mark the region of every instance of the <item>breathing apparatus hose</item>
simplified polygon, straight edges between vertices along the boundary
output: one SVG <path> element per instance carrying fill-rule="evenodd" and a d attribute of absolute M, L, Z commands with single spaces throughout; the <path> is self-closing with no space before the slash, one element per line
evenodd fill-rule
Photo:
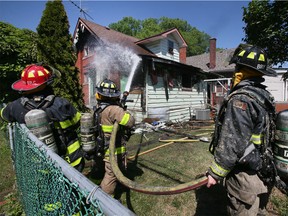
<path fill-rule="evenodd" d="M 137 183 L 131 180 L 124 176 L 120 169 L 119 169 L 115 155 L 115 146 L 116 136 L 118 129 L 119 126 L 117 122 L 115 122 L 111 136 L 109 147 L 109 151 L 110 151 L 109 155 L 110 161 L 112 168 L 112 170 L 119 182 L 121 183 L 130 189 L 141 193 L 157 195 L 169 195 L 181 193 L 196 189 L 204 185 L 206 185 L 208 180 L 206 176 L 200 178 L 192 181 L 174 186 L 167 187 L 163 186 L 149 186 Z"/>

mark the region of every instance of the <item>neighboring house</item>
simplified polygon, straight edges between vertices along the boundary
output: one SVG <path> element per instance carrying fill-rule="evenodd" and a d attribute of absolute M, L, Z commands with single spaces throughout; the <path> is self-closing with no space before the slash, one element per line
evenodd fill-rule
<path fill-rule="evenodd" d="M 187 57 L 187 64 L 200 68 L 204 71 L 212 73 L 216 73 L 222 76 L 222 78 L 204 80 L 207 84 L 208 103 L 213 107 L 214 107 L 218 110 L 229 88 L 233 74 L 234 70 L 235 64 L 229 65 L 229 61 L 233 54 L 235 50 L 235 48 L 216 51 L 216 39 L 211 37 L 209 51 L 210 52 L 195 56 Z M 282 76 L 284 73 L 288 71 L 287 68 L 273 68 L 276 70 L 278 77 L 272 77 L 264 76 L 265 80 L 263 84 L 267 86 L 267 90 L 271 92 L 275 99 L 276 103 L 276 110 L 280 111 L 288 108 L 287 102 L 288 94 L 288 90 L 287 81 L 283 81 Z"/>
<path fill-rule="evenodd" d="M 198 109 L 206 108 L 206 87 L 203 80 L 217 76 L 204 72 L 200 69 L 191 65 L 186 65 L 186 49 L 187 45 L 179 31 L 175 28 L 166 31 L 160 34 L 141 40 L 121 33 L 79 17 L 75 30 L 74 37 L 74 44 L 77 51 L 77 60 L 76 65 L 80 71 L 80 82 L 83 86 L 85 104 L 89 107 L 96 106 L 95 95 L 95 86 L 104 78 L 108 78 L 114 81 L 120 88 L 121 92 L 129 91 L 128 99 L 134 102 L 127 102 L 128 108 L 136 117 L 137 123 L 148 117 L 154 118 L 158 117 L 161 120 L 179 120 L 183 121 L 191 119 Z"/>
<path fill-rule="evenodd" d="M 200 55 L 192 56 L 187 58 L 186 62 L 190 65 L 194 65 L 200 68 L 204 71 L 212 73 L 218 73 L 221 77 L 214 79 L 209 79 L 204 81 L 207 83 L 207 94 L 208 98 L 207 102 L 210 106 L 219 110 L 220 106 L 223 101 L 226 94 L 229 89 L 231 79 L 233 75 L 234 69 L 234 65 L 229 65 L 229 60 L 234 52 L 235 48 L 222 50 L 220 51 L 216 51 L 216 38 L 211 38 L 210 41 L 209 52 L 204 53 Z"/>

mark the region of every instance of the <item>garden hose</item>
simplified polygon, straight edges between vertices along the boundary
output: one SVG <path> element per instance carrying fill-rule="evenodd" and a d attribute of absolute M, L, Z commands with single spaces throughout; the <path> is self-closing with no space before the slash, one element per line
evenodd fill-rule
<path fill-rule="evenodd" d="M 130 189 L 139 192 L 147 194 L 160 195 L 169 195 L 181 193 L 196 189 L 202 186 L 207 184 L 208 179 L 205 175 L 202 177 L 198 179 L 185 183 L 180 184 L 175 186 L 168 187 L 162 186 L 149 186 L 137 183 L 136 182 L 129 179 L 123 175 L 118 166 L 118 164 L 115 155 L 115 146 L 116 136 L 118 129 L 119 126 L 117 122 L 115 122 L 111 136 L 109 147 L 109 151 L 110 151 L 109 155 L 110 161 L 112 168 L 112 170 L 119 182 L 121 183 Z"/>

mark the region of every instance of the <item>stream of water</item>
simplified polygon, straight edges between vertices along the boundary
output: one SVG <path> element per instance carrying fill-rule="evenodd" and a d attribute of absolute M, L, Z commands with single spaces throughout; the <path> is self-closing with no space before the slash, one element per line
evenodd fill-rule
<path fill-rule="evenodd" d="M 121 91 L 130 91 L 131 85 L 138 65 L 140 61 L 140 57 L 131 50 L 122 46 L 118 44 L 109 44 L 104 46 L 97 46 L 95 52 L 97 53 L 93 62 L 95 69 L 89 76 L 95 81 L 93 82 L 98 82 L 105 78 L 109 78 L 109 75 L 111 72 L 118 71 L 120 72 L 122 76 L 124 75 L 128 77 L 128 79 L 124 90 Z"/>
<path fill-rule="evenodd" d="M 131 84 L 133 79 L 138 65 L 140 61 L 140 58 L 136 55 L 132 57 L 132 65 L 130 73 L 126 84 L 125 91 L 129 92 L 131 87 Z"/>

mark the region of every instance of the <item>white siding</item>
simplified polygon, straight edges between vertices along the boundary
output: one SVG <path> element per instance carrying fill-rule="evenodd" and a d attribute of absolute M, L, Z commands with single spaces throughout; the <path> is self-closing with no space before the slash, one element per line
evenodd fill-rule
<path fill-rule="evenodd" d="M 162 41 L 155 41 L 151 43 L 148 44 L 150 45 L 146 45 L 147 48 L 156 55 L 159 56 L 161 55 L 161 49 L 160 42 Z"/>
<path fill-rule="evenodd" d="M 167 111 L 165 120 L 172 120 L 170 121 L 178 120 L 185 121 L 189 120 L 194 113 L 195 109 L 200 108 L 204 108 L 205 101 L 204 92 L 197 92 L 196 88 L 191 91 L 183 91 L 177 88 L 168 89 L 168 93 L 169 97 L 168 102 L 166 99 L 165 90 L 162 77 L 158 77 L 158 81 L 157 85 L 152 86 L 150 78 L 148 76 L 146 88 L 147 92 L 147 99 L 146 103 L 147 117 L 151 114 L 155 114 L 157 108 L 161 111 L 165 112 L 165 110 Z M 163 113 L 159 113 L 159 115 L 163 116 Z"/>
<path fill-rule="evenodd" d="M 168 38 L 167 38 L 149 43 L 149 44 L 145 46 L 152 52 L 159 57 L 166 59 L 172 60 L 178 62 L 180 62 L 179 45 L 177 42 L 177 40 L 171 35 L 169 35 Z M 174 44 L 173 55 L 169 53 L 168 52 L 168 40 L 172 41 Z"/>
<path fill-rule="evenodd" d="M 130 94 L 128 97 L 129 100 L 133 100 L 133 102 L 127 102 L 128 109 L 136 118 L 136 123 L 140 123 L 143 119 L 148 117 L 153 118 L 157 117 L 164 121 L 168 120 L 175 121 L 188 121 L 193 116 L 195 116 L 196 110 L 201 109 L 205 109 L 206 101 L 206 92 L 198 92 L 195 88 L 191 91 L 183 91 L 177 88 L 168 89 L 168 93 L 169 97 L 168 102 L 166 99 L 165 90 L 162 77 L 158 77 L 158 81 L 157 85 L 152 85 L 150 77 L 151 76 L 147 76 L 146 81 L 146 95 L 143 96 L 146 97 L 146 112 L 142 112 L 141 103 L 141 94 Z"/>
<path fill-rule="evenodd" d="M 282 78 L 282 75 L 288 70 L 286 69 L 282 69 L 277 71 L 277 69 L 276 68 L 277 73 L 277 77 L 274 77 L 264 76 L 265 80 L 262 84 L 268 87 L 266 89 L 272 94 L 275 99 L 276 102 L 280 102 L 287 101 L 288 99 L 288 81 L 284 81 Z M 229 80 L 224 82 L 232 81 L 231 80 L 231 78 L 225 78 L 222 80 Z M 214 83 L 214 87 L 216 85 L 217 81 L 211 81 L 209 82 Z M 217 107 L 221 107 L 219 103 Z M 215 93 L 215 90 L 214 89 L 210 89 L 213 90 Z M 228 86 L 230 85 L 229 83 Z"/>
<path fill-rule="evenodd" d="M 170 35 L 169 34 L 168 38 L 161 40 L 161 55 L 159 55 L 159 57 L 163 57 L 161 58 L 172 60 L 178 62 L 180 61 L 179 52 L 179 45 L 175 39 Z M 173 55 L 169 53 L 168 52 L 168 40 L 171 40 L 174 44 Z"/>
<path fill-rule="evenodd" d="M 267 86 L 267 90 L 271 92 L 271 93 L 274 97 L 276 102 L 287 101 L 288 97 L 287 86 L 287 81 L 285 82 L 283 81 L 282 76 L 285 71 L 280 71 L 282 72 L 278 72 L 278 76 L 276 77 L 272 77 L 264 76 L 265 80 L 265 81 L 263 84 Z"/>

